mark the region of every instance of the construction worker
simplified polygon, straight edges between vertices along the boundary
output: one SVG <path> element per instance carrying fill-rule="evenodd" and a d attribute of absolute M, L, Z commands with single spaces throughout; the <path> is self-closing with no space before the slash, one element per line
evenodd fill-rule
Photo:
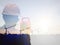
<path fill-rule="evenodd" d="M 5 25 L 0 28 L 0 35 L 1 33 L 0 38 L 1 39 L 0 42 L 1 40 L 0 45 L 19 45 L 20 43 L 21 42 L 19 37 L 21 36 L 17 34 L 20 34 L 20 29 L 16 29 L 15 26 L 16 28 L 17 23 L 19 20 L 19 18 L 18 18 L 20 14 L 20 10 L 19 9 L 16 5 L 17 4 L 9 4 L 4 7 L 6 8 L 4 8 L 2 13 L 4 21 L 5 21 Z M 19 43 L 19 41 L 20 41 L 20 42 Z M 1 42 L 2 42 L 2 43 L 1 44 Z"/>

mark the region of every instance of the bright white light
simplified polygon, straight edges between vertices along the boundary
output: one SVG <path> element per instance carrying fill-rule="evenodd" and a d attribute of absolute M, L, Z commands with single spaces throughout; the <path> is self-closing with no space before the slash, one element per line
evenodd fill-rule
<path fill-rule="evenodd" d="M 49 23 L 47 18 L 42 18 L 44 19 L 41 19 L 40 23 L 41 21 L 40 25 L 42 26 L 40 26 L 42 30 L 40 31 L 42 32 L 39 32 L 44 34 L 48 32 L 48 23 Z"/>
<path fill-rule="evenodd" d="M 34 22 L 33 20 L 31 25 L 33 26 L 31 26 L 33 31 L 32 33 L 35 35 L 46 34 L 48 34 L 49 31 L 48 30 L 50 23 L 50 22 L 49 18 L 45 16 L 46 17 L 40 17 L 40 18 L 35 20 Z"/>

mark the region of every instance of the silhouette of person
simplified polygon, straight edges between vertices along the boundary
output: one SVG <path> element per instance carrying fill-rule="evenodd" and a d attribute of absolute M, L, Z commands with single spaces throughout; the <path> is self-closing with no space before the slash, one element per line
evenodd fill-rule
<path fill-rule="evenodd" d="M 0 45 L 21 45 L 21 43 L 19 42 L 21 42 L 19 37 L 20 37 L 19 33 L 20 35 L 20 30 L 15 29 L 16 23 L 17 23 L 19 19 L 18 16 L 20 15 L 20 11 L 18 7 L 14 4 L 9 4 L 4 7 L 6 8 L 4 8 L 2 13 L 4 21 L 5 21 L 5 25 L 2 27 L 0 29 L 1 32 L 0 33 L 3 35 L 0 35 L 0 40 L 1 38 L 0 43 Z"/>
<path fill-rule="evenodd" d="M 11 32 L 9 32 L 9 33 L 13 33 L 12 32 L 14 30 L 13 34 L 14 32 L 15 34 L 15 29 L 13 29 L 16 25 L 16 23 L 17 23 L 19 19 L 18 20 L 18 16 L 20 12 L 19 8 L 14 4 L 9 4 L 7 5 L 6 5 L 2 13 L 3 14 L 3 18 L 5 22 L 4 28 L 6 29 L 5 34 L 6 32 L 7 34 L 11 27 Z M 16 29 L 16 31 L 17 31 L 17 30 Z"/>

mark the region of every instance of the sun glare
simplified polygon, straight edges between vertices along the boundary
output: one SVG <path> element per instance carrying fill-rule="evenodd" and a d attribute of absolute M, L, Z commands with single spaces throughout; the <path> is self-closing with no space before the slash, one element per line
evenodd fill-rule
<path fill-rule="evenodd" d="M 41 24 L 40 28 L 41 26 L 41 33 L 45 34 L 46 33 L 48 32 L 48 23 L 49 23 L 47 18 L 42 18 L 44 19 L 41 19 L 40 23 L 41 21 L 40 26 Z"/>

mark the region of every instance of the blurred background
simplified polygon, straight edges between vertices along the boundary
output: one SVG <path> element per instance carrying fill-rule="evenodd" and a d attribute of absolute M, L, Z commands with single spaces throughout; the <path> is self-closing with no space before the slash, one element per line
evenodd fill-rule
<path fill-rule="evenodd" d="M 3 10 L 5 5 L 10 3 L 15 4 L 20 8 L 20 14 L 18 23 L 19 24 L 20 20 L 22 17 L 29 17 L 31 24 L 31 41 L 32 45 L 60 45 L 59 41 L 60 43 L 60 0 L 0 0 L 0 27 L 2 27 L 5 23 L 2 17 L 3 16 L 2 13 Z M 17 28 L 18 28 L 18 30 L 20 25 L 18 25 Z"/>

